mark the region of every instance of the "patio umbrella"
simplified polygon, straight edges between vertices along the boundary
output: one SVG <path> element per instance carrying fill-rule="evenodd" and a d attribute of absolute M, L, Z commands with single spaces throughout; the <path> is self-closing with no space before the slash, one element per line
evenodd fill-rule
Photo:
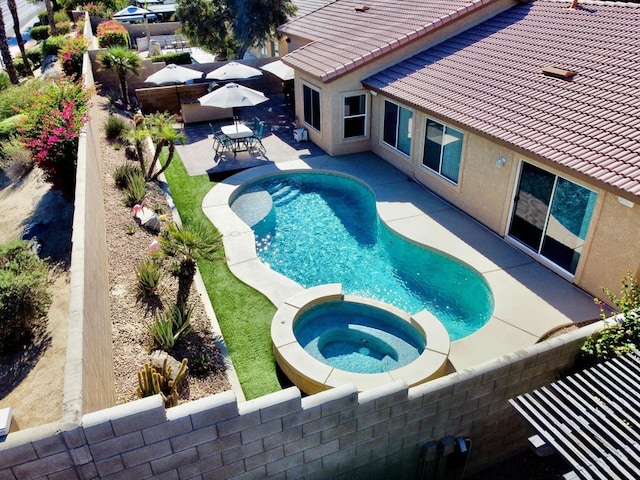
<path fill-rule="evenodd" d="M 145 82 L 152 83 L 159 85 L 167 83 L 174 83 L 176 84 L 175 88 L 178 101 L 178 105 L 180 105 L 180 97 L 178 87 L 178 85 L 187 81 L 202 78 L 202 72 L 201 72 L 177 65 L 173 64 L 169 64 L 160 70 L 154 73 L 145 79 Z"/>
<path fill-rule="evenodd" d="M 233 108 L 234 121 L 236 117 L 235 109 L 239 107 L 254 106 L 269 100 L 262 92 L 240 85 L 233 83 L 229 83 L 197 99 L 202 106 L 207 106 L 221 108 Z"/>
<path fill-rule="evenodd" d="M 261 71 L 255 68 L 233 61 L 232 61 L 210 72 L 206 76 L 207 79 L 220 80 L 218 81 L 248 79 L 254 77 L 263 75 Z"/>
<path fill-rule="evenodd" d="M 129 6 L 111 16 L 116 20 L 127 21 L 135 21 L 140 20 L 155 19 L 156 15 L 152 12 L 143 8 L 135 6 Z"/>
<path fill-rule="evenodd" d="M 269 72 L 278 77 L 283 81 L 294 80 L 294 69 L 284 64 L 281 60 L 277 60 L 261 67 L 261 69 Z"/>

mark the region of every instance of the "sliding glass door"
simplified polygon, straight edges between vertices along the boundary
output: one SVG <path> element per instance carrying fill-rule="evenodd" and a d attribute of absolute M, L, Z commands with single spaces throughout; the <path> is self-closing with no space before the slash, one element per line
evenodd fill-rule
<path fill-rule="evenodd" d="M 597 196 L 595 192 L 527 163 L 523 162 L 519 179 L 509 231 L 511 237 L 569 273 L 575 274 L 591 219 Z"/>

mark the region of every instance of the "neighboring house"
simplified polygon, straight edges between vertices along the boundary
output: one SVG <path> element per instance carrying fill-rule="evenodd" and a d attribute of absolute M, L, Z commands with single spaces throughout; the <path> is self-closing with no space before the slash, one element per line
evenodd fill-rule
<path fill-rule="evenodd" d="M 567 1 L 538 0 L 529 3 L 504 0 L 376 0 L 366 1 L 338 0 L 282 26 L 280 32 L 288 38 L 289 53 L 282 60 L 296 70 L 296 114 L 300 124 L 308 129 L 308 138 L 332 155 L 371 150 L 557 273 L 596 296 L 602 296 L 603 285 L 617 292 L 620 280 L 628 269 L 638 276 L 640 264 L 640 116 L 640 5 L 631 3 L 582 1 L 576 6 Z"/>

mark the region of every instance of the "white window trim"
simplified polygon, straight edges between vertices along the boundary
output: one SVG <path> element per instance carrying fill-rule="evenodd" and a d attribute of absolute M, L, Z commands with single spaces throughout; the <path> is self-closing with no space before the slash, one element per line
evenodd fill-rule
<path fill-rule="evenodd" d="M 422 157 L 419 162 L 421 167 L 431 174 L 432 174 L 452 185 L 460 188 L 465 155 L 464 154 L 466 148 L 467 136 L 466 132 L 451 126 L 432 117 L 425 117 L 425 127 L 423 148 Z M 460 157 L 460 164 L 458 174 L 458 181 L 455 182 L 442 174 L 441 172 L 442 168 L 442 156 L 444 145 L 441 145 L 439 163 L 439 170 L 437 171 L 424 164 L 424 146 L 427 140 L 426 124 L 428 120 L 432 120 L 447 128 L 451 128 L 463 134 L 462 147 Z"/>
<path fill-rule="evenodd" d="M 344 93 L 341 98 L 341 138 L 344 143 L 359 141 L 369 138 L 369 120 L 371 105 L 370 96 L 365 89 L 361 91 L 349 92 Z M 360 96 L 365 95 L 365 111 L 364 115 L 356 115 L 344 116 L 344 103 L 345 99 L 351 97 Z M 359 136 L 347 137 L 345 135 L 345 119 L 350 118 L 358 118 L 364 116 L 365 121 L 364 126 L 364 134 Z"/>

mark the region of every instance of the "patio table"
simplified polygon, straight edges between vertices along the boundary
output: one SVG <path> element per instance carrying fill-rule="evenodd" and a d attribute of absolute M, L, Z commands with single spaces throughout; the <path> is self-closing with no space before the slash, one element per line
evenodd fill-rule
<path fill-rule="evenodd" d="M 247 126 L 243 124 L 233 124 L 231 125 L 226 125 L 221 127 L 222 133 L 234 142 L 235 146 L 233 151 L 235 155 L 239 151 L 241 151 L 240 147 L 243 142 L 248 138 L 253 136 L 253 131 Z"/>

